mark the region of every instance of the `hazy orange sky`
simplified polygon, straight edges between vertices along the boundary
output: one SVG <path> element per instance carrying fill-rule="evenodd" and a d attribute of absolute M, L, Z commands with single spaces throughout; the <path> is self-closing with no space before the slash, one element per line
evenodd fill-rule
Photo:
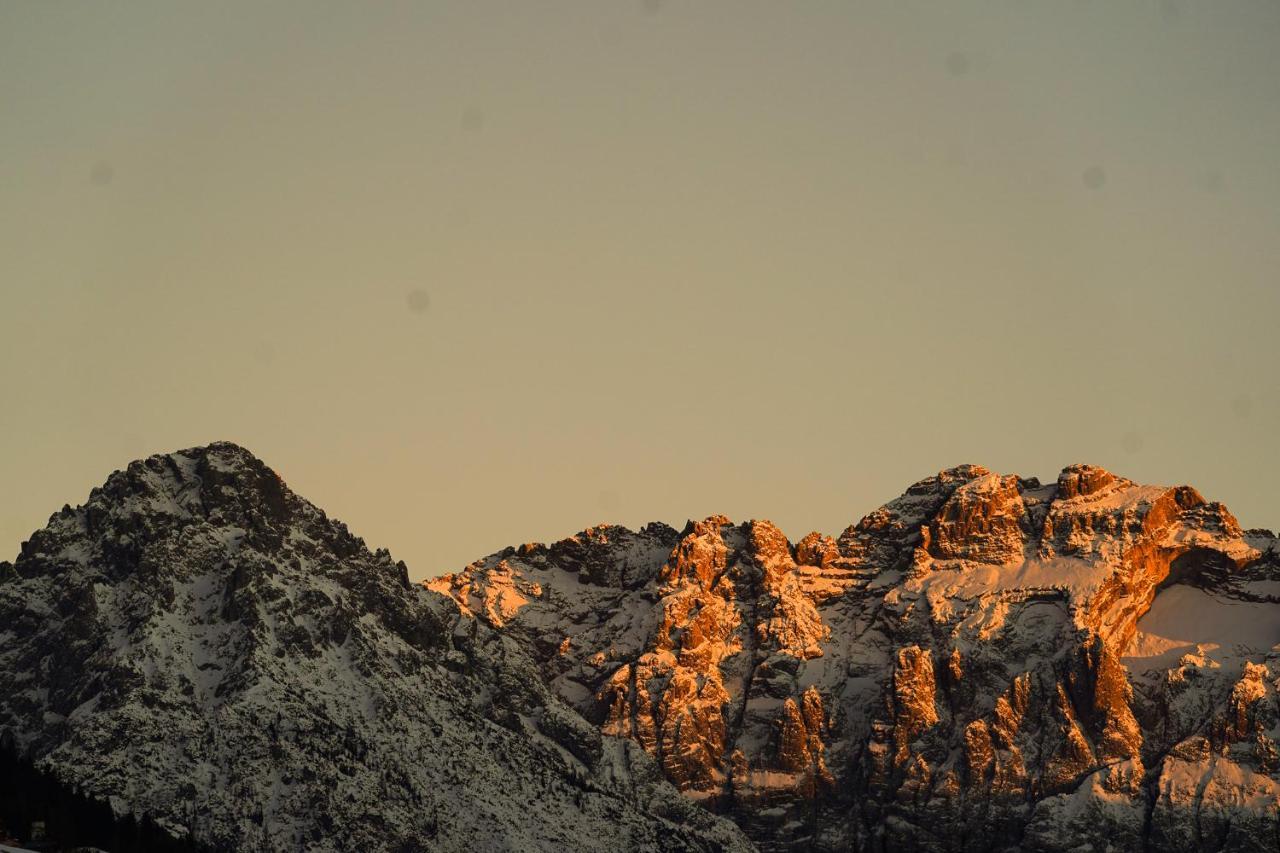
<path fill-rule="evenodd" d="M 39 3 L 0 4 L 0 482 L 0 557 L 130 459 L 224 438 L 249 446 L 302 494 L 427 577 L 512 543 L 560 538 L 598 521 L 681 523 L 713 513 L 774 519 L 788 534 L 835 533 L 922 476 L 964 461 L 1048 479 L 1067 463 L 1087 460 L 1141 481 L 1191 483 L 1233 509 L 1245 525 L 1280 526 L 1280 342 L 1280 2 L 857 2 Z"/>

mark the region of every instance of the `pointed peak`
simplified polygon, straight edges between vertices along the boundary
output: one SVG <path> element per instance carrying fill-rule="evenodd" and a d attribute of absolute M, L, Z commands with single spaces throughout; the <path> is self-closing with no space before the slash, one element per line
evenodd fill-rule
<path fill-rule="evenodd" d="M 764 535 L 768 536 L 781 535 L 781 530 L 769 519 L 760 518 L 758 519 L 750 519 L 746 524 L 747 529 L 754 535 Z"/>
<path fill-rule="evenodd" d="M 219 441 L 205 445 L 159 454 L 136 460 L 107 477 L 104 483 L 91 491 L 86 508 L 95 513 L 172 513 L 210 516 L 225 512 L 237 517 L 252 508 L 275 521 L 285 521 L 301 501 L 288 488 L 278 474 L 247 449 L 231 442 Z"/>
<path fill-rule="evenodd" d="M 980 465 L 969 463 L 965 463 L 942 470 L 937 475 L 938 479 L 945 481 L 950 480 L 972 480 L 991 475 L 992 471 Z"/>
<path fill-rule="evenodd" d="M 124 469 L 113 472 L 102 488 L 106 488 L 116 481 L 138 483 L 149 472 L 153 473 L 161 472 L 180 481 L 227 480 L 229 476 L 249 474 L 255 479 L 266 474 L 278 481 L 278 475 L 253 453 L 244 447 L 229 441 L 216 441 L 208 444 L 153 455 L 130 462 Z"/>
<path fill-rule="evenodd" d="M 689 519 L 680 533 L 682 538 L 692 535 L 704 535 L 708 533 L 717 532 L 724 528 L 734 526 L 734 522 L 725 515 L 715 514 L 698 521 Z"/>
<path fill-rule="evenodd" d="M 746 525 L 750 544 L 753 551 L 759 556 L 779 558 L 792 556 L 792 547 L 786 535 L 773 523 L 766 519 L 752 519 Z"/>
<path fill-rule="evenodd" d="M 179 450 L 165 455 L 172 457 L 182 457 L 186 459 L 204 461 L 211 467 L 223 470 L 232 470 L 240 468 L 271 470 L 260 458 L 247 448 L 231 441 L 219 440 L 207 444 Z"/>
<path fill-rule="evenodd" d="M 820 566 L 825 566 L 840 556 L 836 539 L 813 530 L 795 544 L 796 562 L 801 565 Z"/>
<path fill-rule="evenodd" d="M 936 492 L 940 489 L 948 491 L 962 484 L 992 474 L 990 470 L 982 466 L 974 464 L 962 464 L 941 470 L 936 474 L 913 483 L 906 491 L 905 495 L 918 495 Z"/>

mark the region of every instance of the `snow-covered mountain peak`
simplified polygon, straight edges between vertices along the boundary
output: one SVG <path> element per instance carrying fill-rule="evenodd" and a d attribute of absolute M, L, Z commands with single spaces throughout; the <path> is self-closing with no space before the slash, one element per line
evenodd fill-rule
<path fill-rule="evenodd" d="M 83 506 L 57 513 L 0 572 L 0 742 L 13 745 L 71 787 L 108 799 L 117 810 L 149 815 L 174 832 L 222 850 L 748 849 L 737 829 L 680 798 L 636 745 L 604 737 L 547 690 L 519 645 L 462 615 L 451 601 L 408 582 L 405 568 L 290 491 L 267 466 L 236 445 L 221 443 L 143 459 L 110 476 Z"/>

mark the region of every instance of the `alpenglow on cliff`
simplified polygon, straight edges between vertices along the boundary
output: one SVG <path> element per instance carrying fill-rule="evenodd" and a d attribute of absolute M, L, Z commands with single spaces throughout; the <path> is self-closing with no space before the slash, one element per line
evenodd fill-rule
<path fill-rule="evenodd" d="M 964 465 L 919 482 L 833 539 L 814 533 L 793 544 L 769 522 L 708 518 L 678 531 L 657 523 L 637 532 L 604 525 L 553 544 L 512 547 L 428 584 L 486 625 L 516 639 L 538 662 L 546 685 L 602 731 L 638 742 L 685 795 L 735 820 L 763 850 L 988 851 L 1015 850 L 1275 850 L 1280 842 L 1280 707 L 1280 547 L 1270 531 L 1242 531 L 1228 510 L 1190 489 L 1143 486 L 1090 466 L 1070 466 L 1049 485 Z"/>
<path fill-rule="evenodd" d="M 598 526 L 558 542 L 509 548 L 425 585 L 409 584 L 406 569 L 291 492 L 270 469 L 236 445 L 217 444 L 137 461 L 31 537 L 14 564 L 0 563 L 0 739 L 73 787 L 216 850 L 862 850 L 873 851 L 1280 850 L 1280 545 L 1269 531 L 1242 531 L 1229 511 L 1187 487 L 1145 487 L 1091 466 L 1070 466 L 1051 484 L 962 465 L 919 482 L 833 539 L 815 532 L 793 544 L 770 523 L 712 517 L 683 528 Z"/>

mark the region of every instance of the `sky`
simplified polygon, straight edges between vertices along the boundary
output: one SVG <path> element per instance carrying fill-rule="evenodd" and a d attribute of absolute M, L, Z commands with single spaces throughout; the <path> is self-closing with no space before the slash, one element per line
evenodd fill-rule
<path fill-rule="evenodd" d="M 246 445 L 303 495 L 428 578 L 514 543 L 557 540 L 598 522 L 674 524 L 713 514 L 774 520 L 794 540 L 813 528 L 834 535 L 920 478 L 962 462 L 1049 480 L 1066 464 L 1088 461 L 1142 482 L 1192 484 L 1251 526 L 1280 527 L 1280 2 L 1246 2 L 698 2 L 55 3 L 0 3 L 0 558 L 129 460 L 223 439 Z"/>

